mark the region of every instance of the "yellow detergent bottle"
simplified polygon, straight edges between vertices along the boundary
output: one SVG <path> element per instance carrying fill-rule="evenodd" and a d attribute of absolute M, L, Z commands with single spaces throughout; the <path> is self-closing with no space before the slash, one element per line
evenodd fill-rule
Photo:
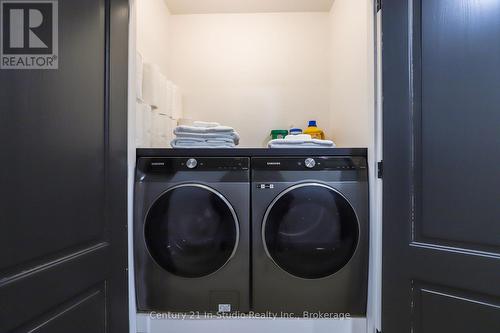
<path fill-rule="evenodd" d="M 309 122 L 309 126 L 305 131 L 304 129 L 304 134 L 307 134 L 311 136 L 313 140 L 314 139 L 325 140 L 325 136 L 324 131 L 317 127 L 317 122 L 314 120 L 310 121 Z"/>

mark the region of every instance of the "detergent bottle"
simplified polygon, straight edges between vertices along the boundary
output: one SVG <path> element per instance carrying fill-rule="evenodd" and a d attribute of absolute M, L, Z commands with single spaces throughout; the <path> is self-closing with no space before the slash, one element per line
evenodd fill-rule
<path fill-rule="evenodd" d="M 291 128 L 289 132 L 290 135 L 298 135 L 303 134 L 303 130 L 299 128 Z"/>
<path fill-rule="evenodd" d="M 310 122 L 309 120 L 309 126 L 308 128 L 304 130 L 304 134 L 308 134 L 309 135 L 314 139 L 324 140 L 325 138 L 325 136 L 324 131 L 317 127 L 317 123 L 315 120 L 311 120 Z"/>

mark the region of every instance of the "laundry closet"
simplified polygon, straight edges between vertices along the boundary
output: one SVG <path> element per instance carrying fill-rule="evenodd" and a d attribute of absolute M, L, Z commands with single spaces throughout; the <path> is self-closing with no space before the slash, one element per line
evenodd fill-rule
<path fill-rule="evenodd" d="M 375 177 L 375 161 L 381 159 L 377 127 L 380 117 L 377 111 L 377 18 L 374 0 L 137 0 L 131 2 L 129 129 L 132 148 L 157 148 L 172 149 L 176 127 L 214 123 L 234 129 L 239 138 L 236 148 L 268 148 L 268 142 L 281 133 L 285 136 L 293 129 L 306 130 L 312 120 L 323 131 L 325 139 L 333 142 L 337 148 L 368 148 L 371 204 L 370 261 L 368 308 L 368 317 L 342 321 L 316 320 L 278 320 L 267 324 L 261 320 L 239 324 L 239 320 L 202 322 L 198 321 L 154 320 L 138 315 L 138 327 L 149 327 L 151 332 L 170 331 L 196 331 L 200 329 L 217 332 L 266 330 L 273 331 L 365 333 L 371 332 L 378 322 L 380 294 L 378 265 L 380 250 L 378 212 L 374 194 L 380 190 Z M 132 308 L 134 301 L 133 280 L 131 286 Z"/>

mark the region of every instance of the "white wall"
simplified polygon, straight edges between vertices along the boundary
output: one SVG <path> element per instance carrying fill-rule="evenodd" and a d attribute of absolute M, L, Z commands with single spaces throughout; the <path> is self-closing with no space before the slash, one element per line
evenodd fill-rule
<path fill-rule="evenodd" d="M 261 13 L 249 14 L 174 15 L 170 17 L 171 54 L 169 71 L 171 79 L 184 90 L 184 115 L 197 120 L 215 121 L 235 127 L 242 137 L 241 147 L 260 147 L 267 143 L 271 129 L 289 129 L 291 125 L 305 128 L 309 119 L 318 120 L 320 126 L 329 133 L 330 116 L 329 111 L 330 97 L 328 68 L 329 64 L 329 13 Z"/>
<path fill-rule="evenodd" d="M 171 16 L 169 9 L 164 0 L 136 0 L 137 38 L 137 49 L 141 54 L 145 62 L 155 63 L 160 66 L 162 73 L 168 77 L 169 57 L 170 46 L 169 37 L 169 24 Z"/>
<path fill-rule="evenodd" d="M 373 99 L 374 79 L 373 72 L 374 60 L 373 37 L 372 0 L 335 0 L 330 13 L 331 19 L 330 38 L 331 55 L 330 59 L 331 83 L 330 97 L 331 103 L 331 126 L 333 133 L 333 137 L 338 145 L 344 147 L 364 147 L 373 146 L 374 130 L 374 103 Z"/>

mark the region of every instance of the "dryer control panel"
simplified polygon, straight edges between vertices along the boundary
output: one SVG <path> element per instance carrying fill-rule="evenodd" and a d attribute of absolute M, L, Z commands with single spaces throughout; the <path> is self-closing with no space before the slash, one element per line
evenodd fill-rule
<path fill-rule="evenodd" d="M 270 157 L 266 158 L 256 158 L 252 159 L 252 168 L 255 170 L 269 170 L 292 171 L 308 171 L 306 170 L 320 171 L 324 170 L 335 171 L 366 170 L 367 168 L 367 160 L 363 157 L 318 157 L 312 156 L 310 157 L 278 157 L 274 158 Z"/>
<path fill-rule="evenodd" d="M 302 157 L 260 157 L 252 158 L 251 162 L 252 172 L 252 181 L 257 183 L 257 188 L 262 189 L 272 189 L 272 186 L 278 182 L 293 182 L 300 181 L 305 179 L 323 181 L 366 181 L 368 178 L 368 164 L 365 157 L 353 156 L 304 156 Z"/>

